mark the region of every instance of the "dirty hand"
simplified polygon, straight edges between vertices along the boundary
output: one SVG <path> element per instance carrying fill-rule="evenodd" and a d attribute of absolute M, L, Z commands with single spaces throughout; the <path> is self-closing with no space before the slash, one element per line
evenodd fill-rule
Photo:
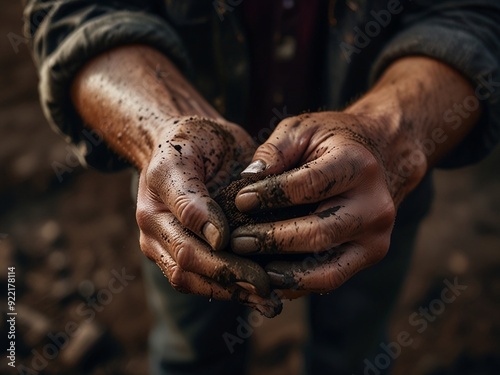
<path fill-rule="evenodd" d="M 241 175 L 258 174 L 262 176 L 272 176 L 241 189 L 236 198 L 236 205 L 240 211 L 247 212 L 306 204 L 318 203 L 316 210 L 308 215 L 283 221 L 240 227 L 233 232 L 232 247 L 235 252 L 242 254 L 287 254 L 308 253 L 300 262 L 277 261 L 269 263 L 266 267 L 274 287 L 296 291 L 287 295 L 299 295 L 305 292 L 329 292 L 336 288 L 360 270 L 381 260 L 388 250 L 396 209 L 396 204 L 388 182 L 386 165 L 383 154 L 377 150 L 375 142 L 368 140 L 362 129 L 367 127 L 370 119 L 344 113 L 323 112 L 307 114 L 286 119 L 280 123 L 268 141 L 256 150 L 253 162 Z"/>
<path fill-rule="evenodd" d="M 240 190 L 236 198 L 236 206 L 243 211 L 317 203 L 317 208 L 311 214 L 291 220 L 241 227 L 234 231 L 231 240 L 234 251 L 241 254 L 260 253 L 305 254 L 301 262 L 273 262 L 266 266 L 273 285 L 286 291 L 286 295 L 291 297 L 310 292 L 330 292 L 359 271 L 381 260 L 388 250 L 396 209 L 409 192 L 417 186 L 429 169 L 459 145 L 479 120 L 482 110 L 481 105 L 466 115 L 459 124 L 443 120 L 443 114 L 474 95 L 474 87 L 462 75 L 446 64 L 426 57 L 410 56 L 394 61 L 383 73 L 377 82 L 365 95 L 342 112 L 326 112 L 306 114 L 282 121 L 265 144 L 258 148 L 249 167 L 243 175 L 272 176 Z"/>
<path fill-rule="evenodd" d="M 83 67 L 72 83 L 72 100 L 78 112 L 87 125 L 99 132 L 109 147 L 136 167 L 140 172 L 137 211 L 136 217 L 140 228 L 141 250 L 159 266 L 176 290 L 224 300 L 235 300 L 251 306 L 268 316 L 276 315 L 281 307 L 280 301 L 270 300 L 270 280 L 264 269 L 255 263 L 220 250 L 226 247 L 229 235 L 229 228 L 222 210 L 210 197 L 209 193 L 228 184 L 233 174 L 238 174 L 256 148 L 251 138 L 242 128 L 225 120 L 197 91 L 167 57 L 149 46 L 130 45 L 113 49 L 94 58 Z"/>
<path fill-rule="evenodd" d="M 223 251 L 211 251 L 224 249 L 228 243 L 229 233 L 228 223 L 220 207 L 213 201 L 210 194 L 225 186 L 238 175 L 249 160 L 255 148 L 253 142 L 246 132 L 236 125 L 199 117 L 180 117 L 169 120 L 160 136 L 150 162 L 141 172 L 138 195 L 137 218 L 141 233 L 140 239 L 141 247 L 146 256 L 156 262 L 175 289 L 183 292 L 203 295 L 218 299 L 234 299 L 253 307 L 270 317 L 275 314 L 276 302 L 266 298 L 270 292 L 269 277 L 262 268 L 253 262 Z"/>

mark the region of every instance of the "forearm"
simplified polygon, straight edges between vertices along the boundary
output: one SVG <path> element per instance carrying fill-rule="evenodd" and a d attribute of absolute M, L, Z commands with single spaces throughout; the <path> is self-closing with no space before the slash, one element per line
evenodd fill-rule
<path fill-rule="evenodd" d="M 408 57 L 397 61 L 391 65 L 373 88 L 366 95 L 346 109 L 345 112 L 368 117 L 376 121 L 366 121 L 369 127 L 363 130 L 372 141 L 375 148 L 388 172 L 387 178 L 394 200 L 398 203 L 418 184 L 427 171 L 460 142 L 478 121 L 481 110 L 479 102 L 475 97 L 472 85 L 455 70 L 435 60 L 423 57 Z M 460 123 L 446 120 L 445 115 L 451 111 L 457 112 L 461 119 Z M 473 98 L 469 107 L 469 111 L 463 108 L 464 99 Z"/>
<path fill-rule="evenodd" d="M 72 83 L 72 99 L 75 107 L 86 124 L 100 133 L 111 148 L 139 169 L 143 168 L 149 161 L 157 139 L 164 128 L 166 121 L 174 117 L 189 116 L 193 115 L 222 120 L 220 116 L 201 96 L 166 57 L 152 48 L 145 46 L 133 45 L 114 49 L 95 58 L 85 65 Z"/>

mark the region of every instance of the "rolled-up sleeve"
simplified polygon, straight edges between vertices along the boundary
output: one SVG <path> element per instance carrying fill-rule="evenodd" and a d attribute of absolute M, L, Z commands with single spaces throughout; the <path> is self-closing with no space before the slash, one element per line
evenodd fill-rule
<path fill-rule="evenodd" d="M 59 1 L 49 1 L 33 0 L 26 2 L 24 11 L 25 31 L 31 37 L 33 57 L 39 73 L 39 91 L 41 104 L 45 115 L 50 125 L 65 136 L 66 140 L 76 145 L 84 161 L 98 168 L 108 170 L 117 169 L 127 164 L 109 151 L 104 143 L 89 144 L 85 126 L 72 104 L 70 96 L 70 88 L 73 78 L 86 62 L 101 53 L 112 48 L 128 44 L 143 44 L 151 46 L 165 54 L 182 70 L 186 70 L 189 64 L 184 47 L 174 29 L 168 24 L 163 16 L 163 1 L 87 1 L 81 0 Z"/>
<path fill-rule="evenodd" d="M 453 1 L 403 1 L 411 10 L 405 12 L 394 36 L 379 55 L 372 71 L 372 83 L 394 60 L 407 56 L 418 55 L 431 57 L 448 64 L 461 73 L 475 86 L 475 96 L 466 103 L 455 103 L 459 105 L 467 105 L 471 109 L 481 101 L 483 109 L 481 120 L 462 142 L 440 163 L 440 167 L 458 167 L 479 161 L 487 155 L 496 145 L 500 137 L 500 6 L 499 0 Z M 452 128 L 458 128 L 461 123 L 461 114 L 455 112 L 453 107 L 443 113 L 443 122 L 453 122 Z"/>

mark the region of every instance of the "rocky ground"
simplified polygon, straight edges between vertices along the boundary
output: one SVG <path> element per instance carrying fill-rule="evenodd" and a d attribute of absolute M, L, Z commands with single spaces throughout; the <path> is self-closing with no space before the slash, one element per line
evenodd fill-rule
<path fill-rule="evenodd" d="M 37 78 L 20 29 L 20 3 L 3 4 L 0 22 L 0 181 L 0 311 L 7 313 L 7 267 L 15 267 L 16 307 L 16 364 L 24 367 L 25 374 L 147 374 L 147 332 L 152 320 L 147 308 L 142 278 L 133 203 L 130 193 L 130 172 L 107 175 L 73 166 L 68 149 L 62 140 L 48 128 L 38 104 L 36 90 Z M 413 342 L 395 356 L 395 374 L 427 375 L 456 374 L 498 374 L 500 366 L 500 180 L 498 169 L 500 155 L 498 151 L 479 165 L 455 171 L 437 173 L 437 197 L 431 214 L 422 227 L 412 269 L 393 319 L 392 339 L 406 332 Z M 252 337 L 255 344 L 251 372 L 257 374 L 294 374 L 301 364 L 300 343 L 308 333 L 304 324 L 292 324 L 307 314 L 300 300 L 289 307 L 277 323 L 264 322 Z M 441 294 L 448 281 L 453 283 L 455 279 L 467 288 L 458 291 L 453 302 L 443 303 Z M 7 349 L 8 319 L 4 314 L 0 326 L 0 349 L 3 354 Z M 67 165 L 72 170 L 58 176 L 53 167 Z M 7 373 L 11 370 L 2 354 L 0 373 Z M 427 315 L 416 315 L 425 308 L 431 312 Z"/>

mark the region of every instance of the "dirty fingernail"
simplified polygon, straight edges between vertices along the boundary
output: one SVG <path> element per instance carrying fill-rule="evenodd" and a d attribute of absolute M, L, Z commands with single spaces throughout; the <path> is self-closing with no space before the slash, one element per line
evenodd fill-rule
<path fill-rule="evenodd" d="M 237 209 L 243 212 L 254 210 L 260 207 L 260 202 L 258 193 L 254 192 L 250 192 L 246 193 L 245 192 L 237 195 L 235 202 Z"/>
<path fill-rule="evenodd" d="M 217 249 L 221 246 L 222 238 L 221 234 L 219 231 L 216 226 L 209 222 L 207 222 L 202 229 L 203 235 L 207 241 L 211 246 L 213 249 Z"/>
<path fill-rule="evenodd" d="M 259 246 L 257 238 L 249 236 L 244 236 L 240 237 L 234 237 L 232 240 L 232 248 L 234 252 L 241 254 L 250 254 L 255 253 L 259 251 Z"/>
<path fill-rule="evenodd" d="M 236 281 L 238 282 L 234 282 L 242 288 L 253 294 L 258 294 L 257 291 L 256 287 L 252 284 L 248 282 L 242 281 Z"/>
<path fill-rule="evenodd" d="M 276 286 L 280 286 L 284 283 L 285 279 L 285 275 L 274 272 L 272 272 L 268 271 L 267 274 L 268 274 L 270 278 L 271 284 Z"/>
<path fill-rule="evenodd" d="M 280 314 L 283 308 L 283 304 L 282 304 L 281 300 L 264 299 L 254 295 L 250 295 L 245 303 L 259 312 L 263 315 L 268 318 L 272 318 Z"/>
<path fill-rule="evenodd" d="M 297 287 L 296 286 L 297 284 L 292 276 L 279 273 L 271 271 L 267 271 L 267 273 L 270 279 L 271 283 L 272 286 L 282 288 L 287 288 L 285 289 Z"/>
<path fill-rule="evenodd" d="M 242 177 L 246 177 L 260 173 L 264 171 L 266 167 L 266 164 L 261 160 L 256 160 L 247 166 L 247 168 L 242 171 L 241 174 Z"/>

